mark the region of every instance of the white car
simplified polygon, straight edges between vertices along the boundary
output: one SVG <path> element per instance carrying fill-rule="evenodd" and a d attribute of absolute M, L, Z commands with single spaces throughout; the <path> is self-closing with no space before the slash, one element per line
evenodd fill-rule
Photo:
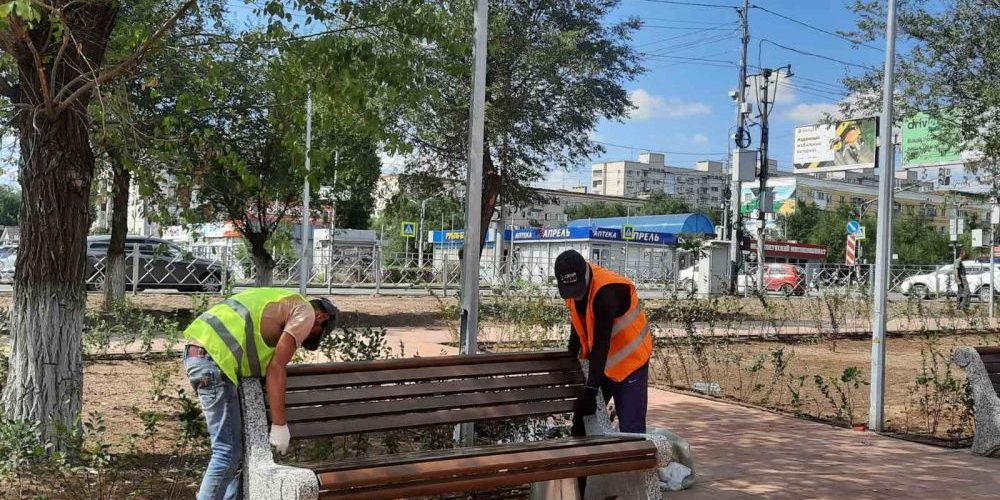
<path fill-rule="evenodd" d="M 900 290 L 904 295 L 909 296 L 922 300 L 937 296 L 947 296 L 957 294 L 958 288 L 955 278 L 954 265 L 950 264 L 942 266 L 932 273 L 917 275 L 906 278 L 900 285 Z M 971 284 L 973 280 L 988 270 L 988 264 L 976 261 L 962 261 L 967 271 L 967 278 L 970 282 L 970 288 L 974 290 L 978 289 Z"/>
<path fill-rule="evenodd" d="M 14 273 L 17 254 L 17 247 L 2 247 L 0 250 L 0 283 L 9 283 L 13 282 Z"/>
<path fill-rule="evenodd" d="M 967 279 L 971 293 L 985 303 L 989 302 L 991 296 L 989 296 L 991 288 L 1000 289 L 1000 264 L 997 265 L 995 270 L 992 285 L 990 279 L 989 264 L 983 264 L 987 267 L 983 272 L 973 275 L 970 273 Z M 995 292 L 999 297 L 1000 293 Z"/>

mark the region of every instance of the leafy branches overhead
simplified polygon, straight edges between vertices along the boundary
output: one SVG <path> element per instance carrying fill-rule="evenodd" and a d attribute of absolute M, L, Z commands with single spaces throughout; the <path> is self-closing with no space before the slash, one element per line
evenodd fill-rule
<path fill-rule="evenodd" d="M 941 3 L 924 0 L 912 0 L 898 3 L 899 46 L 908 47 L 908 53 L 897 60 L 897 118 L 925 109 L 943 125 L 938 132 L 938 139 L 966 150 L 982 152 L 983 158 L 970 166 L 981 169 L 985 177 L 994 177 L 997 161 L 1000 157 L 1000 129 L 992 125 L 1000 122 L 1000 53 L 995 49 L 1000 43 L 1000 4 L 991 1 L 973 0 Z M 881 38 L 885 30 L 886 8 L 884 0 L 856 0 L 853 7 L 860 15 L 856 31 L 849 34 L 856 39 L 868 42 Z M 878 109 L 882 75 L 880 70 L 845 79 L 845 85 L 859 98 L 847 106 L 870 112 Z"/>

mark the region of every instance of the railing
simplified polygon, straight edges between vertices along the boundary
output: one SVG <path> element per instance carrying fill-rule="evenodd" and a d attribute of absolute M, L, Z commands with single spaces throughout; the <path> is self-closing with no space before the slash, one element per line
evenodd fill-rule
<path fill-rule="evenodd" d="M 350 247 L 346 249 L 318 249 L 310 258 L 307 286 L 312 288 L 365 291 L 371 293 L 406 290 L 450 294 L 458 292 L 461 281 L 461 263 L 454 255 L 425 253 L 423 263 L 416 253 L 383 253 L 379 247 Z M 152 289 L 174 289 L 182 291 L 219 292 L 228 287 L 246 287 L 256 285 L 258 269 L 251 254 L 243 248 L 191 246 L 181 253 L 150 254 L 134 252 L 126 256 L 126 288 L 135 292 Z M 480 274 L 480 286 L 486 292 L 519 287 L 546 296 L 556 296 L 552 259 L 520 257 L 516 254 L 505 261 L 483 257 Z M 698 277 L 691 268 L 674 270 L 671 262 L 653 261 L 622 261 L 605 262 L 607 268 L 630 277 L 645 296 L 673 296 L 704 295 Z M 792 291 L 797 295 L 819 295 L 831 293 L 862 295 L 873 293 L 872 265 L 809 264 L 801 267 Z M 889 294 L 930 298 L 951 296 L 957 288 L 948 273 L 939 273 L 940 266 L 891 266 Z M 271 280 L 273 286 L 298 287 L 300 278 L 299 255 L 275 252 Z M 102 289 L 106 276 L 106 256 L 90 256 L 87 283 L 91 289 Z M 751 264 L 740 271 L 737 281 L 739 293 L 750 293 L 757 288 L 756 268 Z M 11 276 L 12 270 L 0 269 L 0 278 Z M 780 293 L 784 289 L 768 285 L 769 292 Z"/>

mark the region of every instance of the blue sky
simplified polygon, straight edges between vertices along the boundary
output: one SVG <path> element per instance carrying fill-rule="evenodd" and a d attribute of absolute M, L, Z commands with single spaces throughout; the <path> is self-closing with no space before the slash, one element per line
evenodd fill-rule
<path fill-rule="evenodd" d="M 735 118 L 735 108 L 727 93 L 736 87 L 740 44 L 736 9 L 682 5 L 646 0 L 624 0 L 619 9 L 609 17 L 609 22 L 636 15 L 646 24 L 637 34 L 634 43 L 638 51 L 648 55 L 644 63 L 649 71 L 627 86 L 638 109 L 623 123 L 605 122 L 598 125 L 593 138 L 605 144 L 607 152 L 593 160 L 635 159 L 640 152 L 647 150 L 664 151 L 669 165 L 690 166 L 700 159 L 724 159 Z M 840 83 L 845 73 L 859 74 L 862 69 L 778 47 L 773 43 L 858 65 L 881 67 L 884 60 L 884 39 L 869 43 L 876 48 L 852 47 L 851 42 L 811 29 L 807 25 L 831 32 L 853 29 L 857 18 L 846 1 L 754 0 L 750 12 L 750 43 L 747 62 L 752 66 L 775 67 L 791 64 L 793 75 L 787 84 L 780 86 L 771 119 L 770 157 L 778 159 L 781 169 L 790 169 L 793 127 L 816 121 L 825 112 L 832 112 L 847 93 Z M 555 172 L 545 186 L 558 188 L 589 184 L 589 165 L 583 165 L 575 172 Z M 740 0 L 690 0 L 696 3 L 735 6 Z M 759 127 L 752 131 L 754 148 L 759 147 Z M 791 18 L 803 24 L 784 19 L 763 9 Z"/>

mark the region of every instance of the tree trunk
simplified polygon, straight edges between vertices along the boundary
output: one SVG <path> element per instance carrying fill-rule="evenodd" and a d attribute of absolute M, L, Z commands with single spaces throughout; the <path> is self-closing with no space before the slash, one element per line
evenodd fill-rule
<path fill-rule="evenodd" d="M 51 117 L 43 113 L 21 112 L 18 120 L 21 156 L 20 181 L 23 197 L 19 219 L 21 234 L 15 274 L 13 303 L 11 313 L 11 350 L 9 379 L 1 398 L 6 418 L 42 423 L 43 438 L 58 440 L 55 431 L 59 427 L 72 430 L 82 406 L 82 358 L 81 331 L 86 302 L 84 278 L 86 271 L 85 245 L 90 224 L 89 203 L 94 160 L 90 146 L 84 106 Z"/>
<path fill-rule="evenodd" d="M 266 247 L 267 235 L 262 233 L 252 233 L 246 236 L 251 244 L 251 249 L 255 270 L 255 287 L 269 286 L 272 284 L 273 270 L 275 261 Z"/>
<path fill-rule="evenodd" d="M 104 310 L 110 310 L 113 305 L 121 302 L 125 299 L 126 279 L 126 268 L 125 243 L 127 232 L 127 215 L 131 172 L 119 162 L 112 150 L 111 159 L 114 165 L 111 234 L 105 265 L 104 294 Z"/>
<path fill-rule="evenodd" d="M 483 171 L 481 218 L 480 252 L 485 247 L 489 226 L 493 216 L 498 200 L 502 185 L 502 179 L 491 157 L 489 145 L 484 136 Z"/>

